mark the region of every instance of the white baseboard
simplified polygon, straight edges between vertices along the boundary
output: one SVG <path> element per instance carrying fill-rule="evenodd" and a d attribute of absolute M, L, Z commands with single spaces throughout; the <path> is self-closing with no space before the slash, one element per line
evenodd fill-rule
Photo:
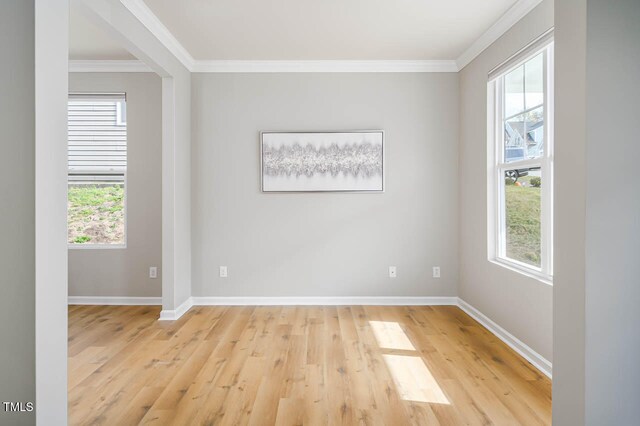
<path fill-rule="evenodd" d="M 159 320 L 177 320 L 189 310 L 193 305 L 193 299 L 194 298 L 190 297 L 174 310 L 161 310 Z"/>
<path fill-rule="evenodd" d="M 458 297 L 458 306 L 466 313 L 477 321 L 493 334 L 501 340 L 528 361 L 542 373 L 551 379 L 552 377 L 552 363 L 543 357 L 517 338 L 511 334 L 475 308 L 463 300 Z"/>
<path fill-rule="evenodd" d="M 160 314 L 160 320 L 177 320 L 193 306 L 327 306 L 360 305 L 401 306 L 436 305 L 457 305 L 457 297 L 191 297 L 175 310 L 162 310 Z"/>
<path fill-rule="evenodd" d="M 311 306 L 331 306 L 354 305 L 402 306 L 435 305 L 457 305 L 457 297 L 192 297 L 194 306 L 224 305 L 231 306 L 245 305 L 246 306 L 294 306 L 298 305 Z"/>
<path fill-rule="evenodd" d="M 127 297 L 95 296 L 68 296 L 68 305 L 162 305 L 162 297 Z"/>

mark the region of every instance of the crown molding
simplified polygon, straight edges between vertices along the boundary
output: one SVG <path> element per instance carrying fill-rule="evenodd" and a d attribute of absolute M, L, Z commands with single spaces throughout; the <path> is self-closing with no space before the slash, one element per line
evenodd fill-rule
<path fill-rule="evenodd" d="M 122 4 L 181 62 L 189 71 L 193 71 L 195 60 L 191 55 L 169 30 L 149 8 L 142 0 L 119 0 Z"/>
<path fill-rule="evenodd" d="M 539 4 L 543 0 L 519 0 L 509 9 L 484 33 L 468 48 L 457 58 L 456 62 L 458 70 L 461 70 L 505 33 Z"/>
<path fill-rule="evenodd" d="M 154 72 L 146 64 L 138 60 L 69 60 L 69 73 L 92 72 Z"/>
<path fill-rule="evenodd" d="M 451 60 L 298 60 L 212 60 L 210 61 L 196 61 L 192 72 L 207 73 L 280 73 L 293 72 L 297 73 L 310 72 L 375 72 L 379 73 L 390 72 L 458 72 L 455 61 Z"/>
<path fill-rule="evenodd" d="M 213 60 L 215 61 L 194 61 L 192 72 L 205 73 L 266 73 L 309 72 L 338 73 L 361 72 L 386 73 L 417 73 L 458 72 L 455 61 L 451 60 L 429 60 L 407 61 L 403 60 L 375 61 L 262 61 Z M 69 72 L 153 72 L 153 70 L 141 61 L 137 60 L 69 60 Z"/>

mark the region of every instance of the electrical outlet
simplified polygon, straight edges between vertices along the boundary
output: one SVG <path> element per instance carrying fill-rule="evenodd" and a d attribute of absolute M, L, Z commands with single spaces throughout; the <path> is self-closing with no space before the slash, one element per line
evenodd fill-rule
<path fill-rule="evenodd" d="M 219 269 L 219 275 L 221 278 L 225 278 L 228 277 L 228 271 L 227 266 L 220 266 Z"/>
<path fill-rule="evenodd" d="M 440 271 L 440 267 L 438 266 L 434 266 L 433 269 L 433 278 L 440 278 L 441 274 Z"/>
<path fill-rule="evenodd" d="M 149 268 L 149 278 L 153 279 L 157 278 L 157 267 L 153 266 Z"/>
<path fill-rule="evenodd" d="M 389 277 L 391 278 L 395 278 L 397 277 L 397 273 L 396 266 L 389 266 Z"/>

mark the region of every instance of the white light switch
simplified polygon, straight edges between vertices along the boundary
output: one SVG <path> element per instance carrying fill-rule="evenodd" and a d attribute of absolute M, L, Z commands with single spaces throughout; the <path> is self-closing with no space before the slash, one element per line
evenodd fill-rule
<path fill-rule="evenodd" d="M 433 278 L 440 278 L 441 274 L 440 273 L 440 267 L 438 266 L 434 266 L 433 269 Z"/>
<path fill-rule="evenodd" d="M 157 267 L 150 267 L 149 270 L 149 278 L 153 279 L 157 278 Z"/>
<path fill-rule="evenodd" d="M 389 277 L 391 278 L 395 278 L 397 277 L 397 273 L 396 266 L 389 266 Z"/>
<path fill-rule="evenodd" d="M 227 266 L 220 266 L 219 269 L 219 275 L 221 278 L 225 278 L 228 277 L 228 273 Z"/>

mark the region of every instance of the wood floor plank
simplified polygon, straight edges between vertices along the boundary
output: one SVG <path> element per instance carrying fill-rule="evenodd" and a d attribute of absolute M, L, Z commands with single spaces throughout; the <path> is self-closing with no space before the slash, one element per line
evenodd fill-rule
<path fill-rule="evenodd" d="M 69 424 L 133 425 L 138 424 L 165 425 L 397 425 L 549 425 L 551 421 L 551 381 L 456 306 L 399 307 L 365 306 L 330 306 L 194 307 L 176 322 L 158 321 L 159 308 L 146 306 L 75 306 L 69 309 Z"/>

